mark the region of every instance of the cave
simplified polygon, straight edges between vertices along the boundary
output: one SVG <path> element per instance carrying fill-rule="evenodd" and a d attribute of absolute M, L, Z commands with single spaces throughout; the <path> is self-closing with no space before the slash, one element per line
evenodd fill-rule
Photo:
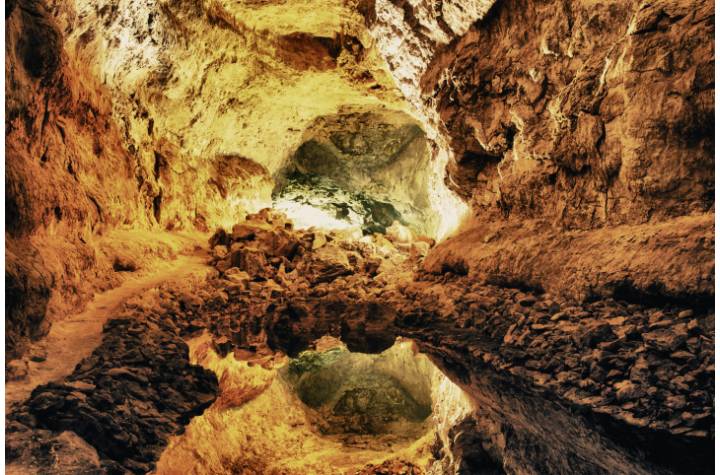
<path fill-rule="evenodd" d="M 380 110 L 345 110 L 339 114 L 317 118 L 304 132 L 300 146 L 289 156 L 288 163 L 279 171 L 273 196 L 273 208 L 284 212 L 299 227 L 323 226 L 339 229 L 359 231 L 362 235 L 383 234 L 396 222 L 421 235 L 436 236 L 441 222 L 431 204 L 430 185 L 434 170 L 431 158 L 431 142 L 419 122 L 404 112 Z M 445 210 L 450 214 L 463 212 L 455 208 Z"/>
<path fill-rule="evenodd" d="M 256 473 L 276 473 L 285 471 L 311 473 L 342 473 L 359 469 L 372 473 L 380 467 L 390 470 L 418 473 L 429 464 L 440 470 L 456 467 L 473 459 L 463 438 L 451 441 L 452 431 L 471 419 L 473 403 L 463 390 L 449 380 L 411 341 L 399 339 L 389 348 L 377 354 L 351 352 L 338 338 L 322 337 L 294 358 L 252 354 L 219 354 L 207 334 L 193 338 L 189 343 L 191 359 L 217 374 L 221 386 L 215 403 L 189 424 L 183 434 L 172 439 L 158 461 L 157 472 L 170 473 L 179 465 L 190 471 L 220 470 L 224 472 L 245 471 Z M 265 437 L 256 437 L 259 424 L 268 432 Z"/>
<path fill-rule="evenodd" d="M 714 228 L 714 3 L 708 0 L 575 2 L 555 0 L 255 0 L 151 1 L 11 0 L 5 5 L 5 472 L 10 473 L 206 475 L 384 475 L 714 474 Z"/>

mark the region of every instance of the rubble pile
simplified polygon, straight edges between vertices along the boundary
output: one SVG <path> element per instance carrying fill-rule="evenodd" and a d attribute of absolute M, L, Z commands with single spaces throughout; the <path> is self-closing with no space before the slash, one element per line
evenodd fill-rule
<path fill-rule="evenodd" d="M 234 353 L 237 359 L 261 358 L 281 351 L 293 357 L 326 335 L 340 338 L 351 351 L 377 353 L 392 346 L 397 337 L 410 338 L 477 401 L 482 401 L 492 413 L 477 416 L 500 420 L 486 437 L 506 443 L 486 442 L 482 458 L 500 466 L 537 467 L 551 456 L 546 453 L 521 449 L 536 430 L 532 417 L 547 417 L 537 410 L 538 401 L 552 401 L 554 410 L 575 415 L 584 432 L 622 430 L 622 439 L 634 448 L 602 448 L 633 462 L 634 453 L 644 453 L 636 467 L 646 467 L 646 460 L 675 469 L 693 459 L 685 471 L 711 466 L 714 431 L 714 315 L 709 310 L 684 308 L 671 304 L 655 308 L 608 299 L 584 303 L 538 292 L 480 284 L 459 273 L 428 274 L 418 271 L 421 258 L 433 242 L 406 235 L 395 225 L 388 234 L 362 237 L 314 230 L 296 230 L 284 216 L 265 209 L 228 230 L 218 230 L 210 240 L 212 273 L 207 279 L 178 288 L 161 289 L 154 305 L 129 308 L 129 317 L 108 323 L 103 344 L 64 381 L 36 388 L 27 404 L 16 412 L 8 431 L 23 433 L 19 427 L 75 431 L 98 450 L 107 467 L 121 466 L 138 474 L 150 469 L 168 438 L 213 401 L 218 390 L 214 377 L 189 363 L 184 338 L 208 331 L 215 351 L 222 356 Z M 653 451 L 660 439 L 685 448 L 683 455 L 669 461 Z M 546 447 L 565 459 L 583 448 L 570 439 L 565 446 Z M 588 459 L 579 472 L 594 471 L 603 461 Z M 485 391 L 508 391 L 487 400 Z M 476 431 L 490 430 L 478 423 Z"/>

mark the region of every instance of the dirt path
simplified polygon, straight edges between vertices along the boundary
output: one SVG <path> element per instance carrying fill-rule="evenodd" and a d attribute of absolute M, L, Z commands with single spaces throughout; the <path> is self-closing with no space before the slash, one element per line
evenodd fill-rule
<path fill-rule="evenodd" d="M 6 407 L 27 398 L 35 387 L 68 376 L 80 361 L 91 353 L 101 342 L 103 324 L 121 309 L 123 303 L 133 296 L 164 283 L 182 280 L 194 275 L 202 275 L 212 269 L 206 265 L 207 255 L 180 255 L 174 260 L 160 263 L 153 273 L 132 277 L 116 288 L 97 295 L 86 306 L 85 310 L 60 321 L 54 322 L 47 336 L 33 345 L 47 350 L 47 360 L 40 362 L 30 361 L 28 377 L 20 381 L 8 381 L 5 386 Z"/>

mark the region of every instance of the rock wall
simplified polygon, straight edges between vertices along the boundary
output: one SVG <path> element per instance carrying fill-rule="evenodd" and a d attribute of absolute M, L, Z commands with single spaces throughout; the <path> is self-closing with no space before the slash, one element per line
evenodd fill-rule
<path fill-rule="evenodd" d="M 93 282 L 112 272 L 112 258 L 102 260 L 94 243 L 106 230 L 131 222 L 143 227 L 149 223 L 149 197 L 137 188 L 136 162 L 123 146 L 119 129 L 110 117 L 111 105 L 103 87 L 64 49 L 62 33 L 43 2 L 8 2 L 6 9 L 6 219 L 6 316 L 7 348 L 12 352 L 23 338 L 39 336 L 48 325 L 43 320 L 48 309 L 72 307 L 92 292 Z M 52 289 L 58 289 L 60 298 L 52 298 Z M 109 280 L 97 285 L 110 285 Z"/>
<path fill-rule="evenodd" d="M 548 242 L 564 241 L 569 248 L 580 248 L 581 242 L 566 230 L 597 230 L 590 240 L 607 243 L 606 254 L 612 254 L 612 225 L 638 225 L 625 231 L 638 245 L 625 246 L 630 255 L 649 263 L 646 269 L 636 274 L 630 266 L 596 265 L 593 273 L 601 275 L 599 288 L 610 281 L 642 289 L 649 282 L 658 289 L 667 289 L 664 263 L 648 257 L 662 253 L 679 263 L 689 282 L 712 282 L 714 194 L 714 46 L 713 3 L 708 1 L 664 2 L 614 1 L 608 2 L 512 1 L 479 4 L 467 9 L 459 28 L 446 28 L 443 23 L 452 24 L 444 7 L 421 2 L 376 2 L 375 14 L 367 17 L 379 46 L 405 96 L 447 137 L 452 156 L 447 167 L 446 183 L 470 203 L 474 216 L 466 224 L 472 230 L 442 244 L 426 269 L 438 268 L 449 255 L 482 254 L 487 258 L 461 257 L 462 267 L 480 276 L 504 274 L 505 279 L 548 288 L 573 287 L 573 279 L 558 280 L 557 275 L 581 275 L 562 263 L 544 269 L 538 253 L 553 254 L 547 259 L 561 261 L 567 249 L 537 243 L 531 256 L 517 242 L 519 228 L 542 228 Z M 688 255 L 678 246 L 666 246 L 644 239 L 656 229 L 645 225 L 667 221 L 680 242 L 705 242 L 690 253 L 693 259 L 707 264 L 696 267 L 684 263 Z M 518 271 L 521 262 L 546 276 L 529 280 L 526 272 Z M 664 293 L 675 298 L 683 291 L 679 288 Z M 674 219 L 688 215 L 697 216 L 697 220 Z M 693 223 L 703 222 L 702 231 Z"/>
<path fill-rule="evenodd" d="M 499 2 L 486 18 L 455 43 L 439 51 L 422 78 L 422 89 L 432 99 L 450 136 L 455 158 L 449 177 L 483 215 L 491 213 L 526 217 L 547 217 L 566 227 L 585 228 L 608 224 L 639 223 L 711 210 L 713 205 L 714 101 L 713 6 L 712 2 L 605 2 Z"/>
<path fill-rule="evenodd" d="M 548 217 L 567 227 L 586 228 L 607 224 L 638 223 L 711 210 L 713 202 L 713 152 L 714 94 L 712 37 L 714 33 L 712 2 L 656 2 L 652 5 L 635 1 L 593 2 L 519 1 L 489 2 L 469 8 L 458 27 L 448 28 L 444 23 L 452 24 L 444 8 L 411 2 L 377 2 L 372 31 L 405 95 L 430 116 L 437 112 L 443 130 L 449 137 L 454 159 L 449 168 L 448 182 L 460 193 L 472 201 L 475 211 L 483 215 Z M 401 34 L 392 36 L 386 33 L 395 29 Z"/>
<path fill-rule="evenodd" d="M 306 127 L 319 116 L 335 114 L 341 106 L 405 108 L 381 60 L 370 48 L 361 16 L 345 3 L 320 0 L 309 2 L 241 2 L 170 0 L 150 1 L 114 0 L 98 3 L 55 1 L 56 16 L 67 33 L 66 46 L 87 65 L 88 72 L 108 86 L 113 105 L 112 113 L 135 160 L 148 195 L 153 196 L 158 223 L 164 228 L 196 227 L 206 229 L 234 223 L 247 212 L 269 205 L 274 177 L 299 145 Z"/>
<path fill-rule="evenodd" d="M 115 0 L 92 2 L 22 0 L 7 3 L 6 83 L 7 227 L 9 239 L 5 281 L 10 291 L 6 312 L 10 354 L 22 340 L 44 334 L 48 316 L 60 316 L 82 305 L 96 291 L 117 285 L 122 279 L 116 270 L 132 270 L 138 265 L 128 263 L 149 252 L 165 257 L 172 252 L 166 248 L 151 249 L 156 241 L 141 234 L 147 231 L 207 231 L 219 225 L 233 224 L 247 212 L 269 204 L 275 176 L 301 144 L 306 129 L 319 117 L 337 114 L 344 105 L 370 111 L 409 111 L 371 42 L 362 18 L 353 5 L 323 0 L 274 3 Z M 119 228 L 142 232 L 129 240 L 106 237 Z"/>

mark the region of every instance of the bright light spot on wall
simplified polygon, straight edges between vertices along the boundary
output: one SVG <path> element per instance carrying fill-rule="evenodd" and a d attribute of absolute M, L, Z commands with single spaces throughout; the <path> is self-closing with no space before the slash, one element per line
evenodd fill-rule
<path fill-rule="evenodd" d="M 331 212 L 308 204 L 299 203 L 288 199 L 286 200 L 281 199 L 274 202 L 273 208 L 284 213 L 293 221 L 296 228 L 301 229 L 305 229 L 313 227 L 320 229 L 331 230 L 348 230 L 355 229 L 360 230 L 362 226 L 362 217 L 356 214 L 352 213 L 346 218 L 342 219 L 338 219 L 331 214 Z"/>
<path fill-rule="evenodd" d="M 447 237 L 457 230 L 469 211 L 467 204 L 444 184 L 445 168 L 449 159 L 449 154 L 447 149 L 441 147 L 437 157 L 428 183 L 431 205 L 432 209 L 438 217 L 436 232 L 434 237 L 439 241 Z"/>

